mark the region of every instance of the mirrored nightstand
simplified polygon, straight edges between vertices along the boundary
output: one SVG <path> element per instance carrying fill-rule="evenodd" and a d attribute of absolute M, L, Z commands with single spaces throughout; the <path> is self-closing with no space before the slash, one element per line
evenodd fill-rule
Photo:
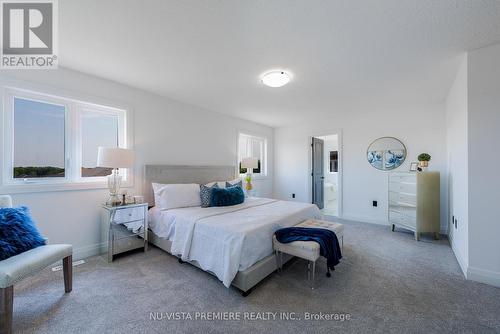
<path fill-rule="evenodd" d="M 111 206 L 103 205 L 101 217 L 101 243 L 107 244 L 107 254 L 108 262 L 112 262 L 114 255 L 135 249 L 143 247 L 145 252 L 147 251 L 148 241 L 147 242 L 148 232 L 147 214 L 148 206 L 147 202 L 139 204 L 135 204 L 116 206 Z"/>

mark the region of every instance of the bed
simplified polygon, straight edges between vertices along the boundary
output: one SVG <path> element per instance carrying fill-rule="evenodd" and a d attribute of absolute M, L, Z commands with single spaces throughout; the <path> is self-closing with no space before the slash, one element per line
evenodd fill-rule
<path fill-rule="evenodd" d="M 322 215 L 317 207 L 312 204 L 276 200 L 264 198 L 248 198 L 243 204 L 227 207 L 215 207 L 207 208 L 195 207 L 160 210 L 154 207 L 154 198 L 151 183 L 196 183 L 203 184 L 214 181 L 231 180 L 235 178 L 236 171 L 234 166 L 177 166 L 147 165 L 145 169 L 144 182 L 144 190 L 145 198 L 152 207 L 149 211 L 149 242 L 171 254 L 179 257 L 180 262 L 188 262 L 214 275 L 227 287 L 233 285 L 247 295 L 255 285 L 277 269 L 272 247 L 272 235 L 276 229 L 295 225 L 308 218 L 322 219 Z"/>

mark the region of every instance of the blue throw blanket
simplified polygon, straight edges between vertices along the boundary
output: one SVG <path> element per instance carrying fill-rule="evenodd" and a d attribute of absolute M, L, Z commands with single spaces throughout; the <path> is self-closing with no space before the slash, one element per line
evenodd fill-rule
<path fill-rule="evenodd" d="M 320 246 L 320 255 L 321 255 L 327 258 L 327 264 L 329 269 L 334 270 L 334 266 L 338 264 L 340 259 L 342 258 L 340 246 L 336 234 L 332 231 L 327 229 L 317 228 L 289 227 L 291 228 L 284 228 L 280 229 L 275 232 L 276 238 L 280 243 L 289 243 L 295 241 L 316 241 Z"/>

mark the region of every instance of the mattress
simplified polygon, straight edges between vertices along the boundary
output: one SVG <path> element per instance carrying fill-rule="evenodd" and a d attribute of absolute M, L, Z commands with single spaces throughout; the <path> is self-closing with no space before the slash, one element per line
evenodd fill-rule
<path fill-rule="evenodd" d="M 183 260 L 188 261 L 196 260 L 200 265 L 202 269 L 214 273 L 228 288 L 238 271 L 244 271 L 260 260 L 272 254 L 272 236 L 275 230 L 295 225 L 306 219 L 311 218 L 321 219 L 322 215 L 317 207 L 313 204 L 275 200 L 262 198 L 249 198 L 243 204 L 227 207 L 214 207 L 206 208 L 196 207 L 161 210 L 154 207 L 149 211 L 149 227 L 158 237 L 169 239 L 172 243 L 172 254 L 180 256 Z"/>

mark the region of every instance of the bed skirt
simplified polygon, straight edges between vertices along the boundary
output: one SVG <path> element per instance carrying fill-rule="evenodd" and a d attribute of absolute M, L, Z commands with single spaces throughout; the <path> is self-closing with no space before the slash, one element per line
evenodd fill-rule
<path fill-rule="evenodd" d="M 247 292 L 265 278 L 278 269 L 276 259 L 274 254 L 271 254 L 253 265 L 244 271 L 239 271 L 233 280 L 231 284 L 232 285 L 245 293 Z M 155 233 L 148 229 L 148 242 L 172 255 L 171 252 L 171 241 L 165 238 L 158 237 Z M 283 263 L 288 261 L 293 257 L 283 253 Z M 203 270 L 197 261 L 189 261 L 189 263 Z M 213 275 L 213 272 L 205 271 Z"/>

